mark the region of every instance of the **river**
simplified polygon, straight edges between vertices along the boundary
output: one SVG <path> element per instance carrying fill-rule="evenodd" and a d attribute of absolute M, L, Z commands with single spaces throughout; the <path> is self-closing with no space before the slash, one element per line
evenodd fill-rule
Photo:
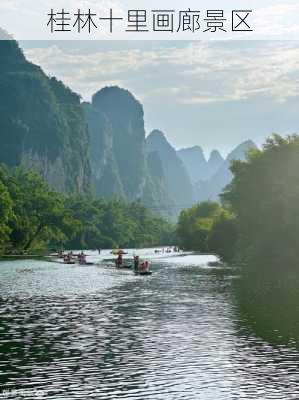
<path fill-rule="evenodd" d="M 293 342 L 272 344 L 256 334 L 240 310 L 234 289 L 240 273 L 234 268 L 208 266 L 208 262 L 215 260 L 214 256 L 194 255 L 157 257 L 151 249 L 139 251 L 140 256 L 151 257 L 153 275 L 148 277 L 135 276 L 131 271 L 121 271 L 100 265 L 91 266 L 65 265 L 43 261 L 20 260 L 0 263 L 0 341 L 1 351 L 0 362 L 1 398 L 50 399 L 79 399 L 210 400 L 250 399 L 254 400 L 299 399 L 298 349 Z M 99 256 L 89 251 L 89 260 L 96 262 L 108 257 L 108 251 Z"/>

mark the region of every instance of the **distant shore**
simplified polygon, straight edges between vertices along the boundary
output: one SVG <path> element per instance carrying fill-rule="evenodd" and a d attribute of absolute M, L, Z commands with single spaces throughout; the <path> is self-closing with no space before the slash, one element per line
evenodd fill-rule
<path fill-rule="evenodd" d="M 48 260 L 50 256 L 51 255 L 34 255 L 30 254 L 32 255 L 1 255 L 0 258 L 0 262 L 3 261 L 9 261 L 20 260 L 25 259 L 23 260 L 33 259 L 37 259 Z"/>

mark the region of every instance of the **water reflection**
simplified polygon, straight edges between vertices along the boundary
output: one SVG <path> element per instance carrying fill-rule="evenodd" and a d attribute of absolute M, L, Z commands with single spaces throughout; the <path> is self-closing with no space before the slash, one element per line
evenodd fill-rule
<path fill-rule="evenodd" d="M 150 277 L 136 277 L 128 271 L 122 272 L 100 267 L 71 267 L 37 262 L 24 265 L 20 262 L 2 266 L 1 273 L 0 346 L 1 386 L 6 389 L 27 388 L 44 390 L 46 398 L 61 399 L 91 398 L 102 399 L 217 399 L 287 399 L 298 398 L 299 390 L 297 370 L 298 352 L 291 346 L 272 346 L 255 335 L 241 306 L 241 298 L 234 297 L 238 271 L 227 268 L 212 268 L 207 266 L 208 259 L 201 256 L 156 259 L 153 266 L 154 274 Z M 32 272 L 19 272 L 29 267 Z M 27 398 L 35 398 L 28 391 Z"/>
<path fill-rule="evenodd" d="M 235 289 L 236 300 L 242 323 L 246 322 L 248 328 L 258 336 L 263 338 L 273 344 L 286 344 L 299 347 L 299 274 L 297 266 L 289 266 L 283 267 L 279 265 L 263 263 L 262 264 L 248 265 L 242 275 L 240 280 L 236 282 Z"/>

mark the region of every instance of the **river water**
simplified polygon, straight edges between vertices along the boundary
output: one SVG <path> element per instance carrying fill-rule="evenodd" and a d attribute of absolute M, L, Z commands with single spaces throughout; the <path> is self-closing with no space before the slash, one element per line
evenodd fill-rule
<path fill-rule="evenodd" d="M 193 255 L 160 257 L 154 255 L 152 250 L 142 250 L 138 254 L 152 258 L 153 275 L 149 277 L 136 276 L 130 271 L 119 271 L 102 265 L 88 266 L 76 266 L 40 261 L 13 261 L 0 263 L 0 366 L 1 398 L 92 399 L 198 400 L 261 399 L 299 399 L 298 350 L 293 342 L 274 344 L 256 335 L 242 313 L 236 300 L 234 288 L 238 279 L 238 270 L 229 268 L 208 266 L 208 262 L 215 260 L 213 256 Z M 104 252 L 100 257 L 89 251 L 90 260 L 97 261 L 109 256 Z"/>

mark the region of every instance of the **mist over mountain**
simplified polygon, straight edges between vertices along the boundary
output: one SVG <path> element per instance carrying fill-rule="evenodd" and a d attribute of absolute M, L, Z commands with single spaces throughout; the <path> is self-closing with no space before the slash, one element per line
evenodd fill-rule
<path fill-rule="evenodd" d="M 182 161 L 190 177 L 192 183 L 196 183 L 200 180 L 205 178 L 207 174 L 207 170 L 208 166 L 202 148 L 199 146 L 193 146 L 195 147 L 180 149 L 177 153 L 179 157 Z"/>
<path fill-rule="evenodd" d="M 222 156 L 219 152 L 218 150 L 213 150 L 210 155 L 208 162 L 208 168 L 207 179 L 214 175 L 220 167 L 224 161 L 223 157 Z"/>
<path fill-rule="evenodd" d="M 171 146 L 163 132 L 154 129 L 149 135 L 146 140 L 148 152 L 155 152 L 158 154 L 161 161 L 167 190 L 173 198 L 176 204 L 180 206 L 185 205 L 191 205 L 194 201 L 193 187 L 187 172 L 183 163 L 177 154 L 176 150 Z"/>
<path fill-rule="evenodd" d="M 206 180 L 210 178 L 218 169 L 224 160 L 220 154 L 217 150 L 213 150 L 210 155 L 208 162 L 204 155 L 203 149 L 199 146 L 194 146 L 189 148 L 185 148 L 177 151 L 178 155 L 182 161 L 188 173 L 191 180 L 192 184 L 195 184 L 201 180 Z"/>
<path fill-rule="evenodd" d="M 174 218 L 182 208 L 190 206 L 196 201 L 218 199 L 219 194 L 230 181 L 232 176 L 229 167 L 232 159 L 244 159 L 247 150 L 256 146 L 251 140 L 244 142 L 231 152 L 225 161 L 217 150 L 213 150 L 207 161 L 200 145 L 176 151 L 171 145 L 162 131 L 153 130 L 146 139 L 143 105 L 129 91 L 115 86 L 102 88 L 93 95 L 91 103 L 81 103 L 80 96 L 72 91 L 56 78 L 47 76 L 41 68 L 27 61 L 16 41 L 0 41 L 0 162 L 10 167 L 20 166 L 38 171 L 54 190 L 62 192 L 83 193 L 90 192 L 105 198 L 117 198 L 129 201 L 140 201 L 156 212 Z"/>
<path fill-rule="evenodd" d="M 94 94 L 91 104 L 81 102 L 79 96 L 54 78 L 50 78 L 37 66 L 27 61 L 16 41 L 0 41 L 0 134 L 1 140 L 0 161 L 10 167 L 21 166 L 27 169 L 33 169 L 40 173 L 53 189 L 62 192 L 71 192 L 84 193 L 90 191 L 102 197 L 111 198 L 121 198 L 128 201 L 140 201 L 159 212 L 174 201 L 167 192 L 162 169 L 154 155 L 149 154 L 146 150 L 143 107 L 129 91 L 115 87 L 107 87 Z"/>
<path fill-rule="evenodd" d="M 209 179 L 200 181 L 195 185 L 195 196 L 197 201 L 201 201 L 208 200 L 215 201 L 219 200 L 219 195 L 227 185 L 231 182 L 232 176 L 230 169 L 231 162 L 234 160 L 244 160 L 248 151 L 256 147 L 255 143 L 250 140 L 247 140 L 236 147 L 233 151 L 228 154 L 227 158 L 223 162 L 218 169 Z"/>

